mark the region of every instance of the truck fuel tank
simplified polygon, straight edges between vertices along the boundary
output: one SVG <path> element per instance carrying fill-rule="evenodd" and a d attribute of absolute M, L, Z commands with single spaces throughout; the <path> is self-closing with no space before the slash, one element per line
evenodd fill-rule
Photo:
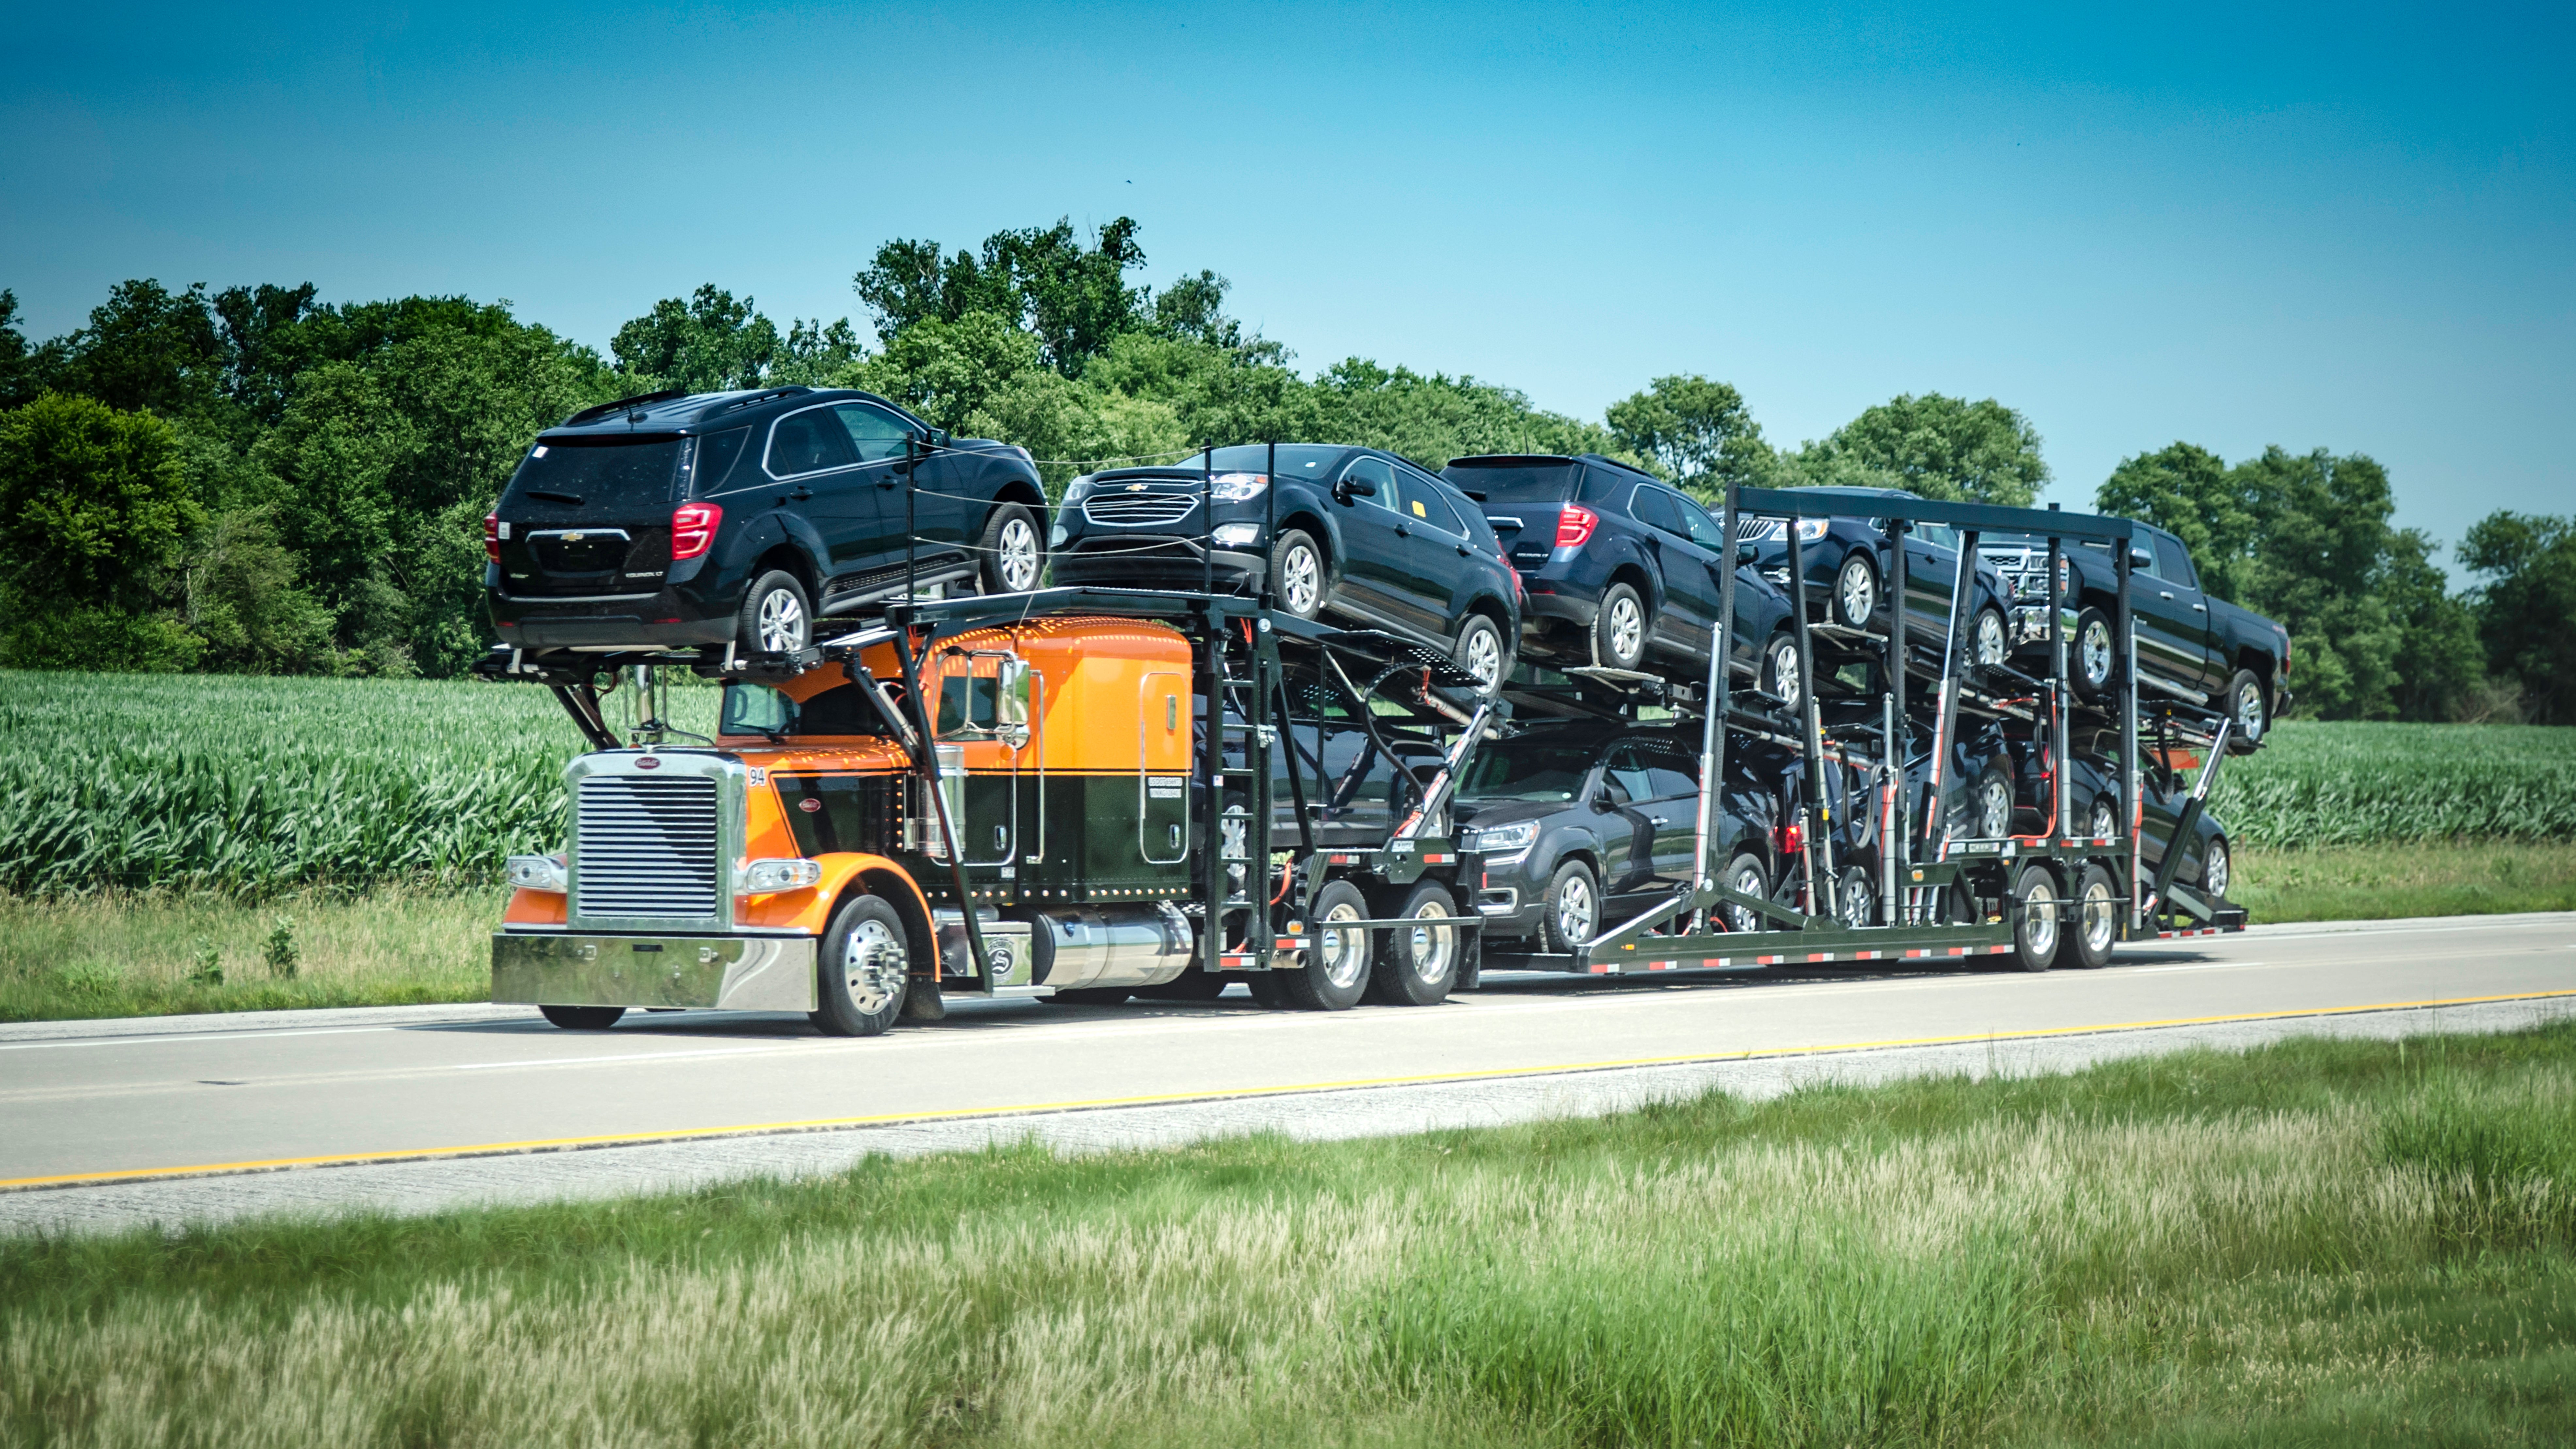
<path fill-rule="evenodd" d="M 1169 901 L 1149 905 L 1077 906 L 1048 907 L 1034 913 L 1031 937 L 1035 983 L 1059 989 L 1156 986 L 1173 981 L 1194 963 L 1195 931 L 1190 921 Z"/>

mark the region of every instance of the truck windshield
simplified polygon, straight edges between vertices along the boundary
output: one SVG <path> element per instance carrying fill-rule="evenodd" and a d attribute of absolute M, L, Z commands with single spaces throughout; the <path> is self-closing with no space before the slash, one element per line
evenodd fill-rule
<path fill-rule="evenodd" d="M 654 504 L 670 502 L 688 440 L 674 435 L 644 435 L 540 439 L 513 476 L 507 495 L 513 501 L 535 498 L 539 502 L 578 507 L 605 504 Z"/>
<path fill-rule="evenodd" d="M 1582 470 L 1580 464 L 1552 460 L 1534 464 L 1454 465 L 1442 471 L 1444 479 L 1465 493 L 1482 494 L 1486 505 L 1561 503 L 1570 500 Z"/>
<path fill-rule="evenodd" d="M 1592 745 L 1506 742 L 1479 750 L 1459 790 L 1462 799 L 1549 802 L 1574 800 L 1597 751 Z"/>
<path fill-rule="evenodd" d="M 720 735 L 763 734 L 775 739 L 787 736 L 881 736 L 887 732 L 883 719 L 858 685 L 846 683 L 832 687 L 801 703 L 766 685 L 738 682 L 725 685 L 718 728 Z"/>

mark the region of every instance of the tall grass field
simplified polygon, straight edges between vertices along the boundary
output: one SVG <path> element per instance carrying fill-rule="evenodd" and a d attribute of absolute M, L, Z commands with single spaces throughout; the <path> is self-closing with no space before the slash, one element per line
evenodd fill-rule
<path fill-rule="evenodd" d="M 253 897 L 299 887 L 491 884 L 508 854 L 556 846 L 564 821 L 560 768 L 582 744 L 546 689 L 520 684 L 0 672 L 0 893 L 33 896 L 153 889 Z M 2302 848 L 2445 840 L 2576 841 L 2576 731 L 2535 727 L 2288 723 L 2266 750 L 2223 767 L 2214 806 L 2241 848 Z M 715 690 L 674 690 L 676 723 L 703 731 L 712 724 Z"/>
<path fill-rule="evenodd" d="M 1265 1139 L 1060 1159 L 1037 1147 L 865 1165 L 804 1183 L 744 1182 L 617 1202 L 0 1242 L 0 1444 L 683 1446 L 1497 1446 L 1501 1449 L 1670 1449 L 1674 1446 L 2565 1446 L 2576 1430 L 2576 1026 L 2501 1036 L 2385 1042 L 2293 1041 L 2245 1055 L 2178 1054 L 2049 1078 L 1810 1088 L 1761 1105 L 1717 1095 L 1622 1116 L 1334 1144 Z"/>

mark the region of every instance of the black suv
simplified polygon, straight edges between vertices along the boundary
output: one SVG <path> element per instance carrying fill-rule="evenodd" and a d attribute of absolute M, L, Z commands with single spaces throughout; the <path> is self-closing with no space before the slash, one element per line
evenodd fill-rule
<path fill-rule="evenodd" d="M 1490 684 L 1508 675 L 1520 619 L 1520 582 L 1476 505 L 1435 476 L 1390 453 L 1340 445 L 1280 444 L 1273 478 L 1268 445 L 1233 446 L 1174 465 L 1110 470 L 1076 479 L 1065 494 L 1052 538 L 1054 583 L 1198 588 L 1211 575 L 1216 588 L 1256 591 L 1275 573 L 1275 606 L 1305 619 L 1329 615 L 1357 625 L 1387 630 L 1449 652 L 1470 672 Z M 1201 518 L 1202 501 L 1212 501 L 1213 521 Z"/>
<path fill-rule="evenodd" d="M 1595 455 L 1484 455 L 1453 459 L 1442 476 L 1479 504 L 1525 582 L 1521 656 L 1538 664 L 1645 672 L 1656 657 L 1693 679 L 1705 676 L 1727 554 L 1718 523 L 1701 505 L 1632 467 Z M 1761 690 L 1795 703 L 1800 694 L 1796 652 L 1788 627 L 1791 606 L 1785 594 L 1750 567 L 1738 567 L 1731 670 L 1757 680 Z"/>
<path fill-rule="evenodd" d="M 1495 949 L 1563 952 L 1670 893 L 1694 873 L 1700 736 L 1699 726 L 1606 726 L 1595 721 L 1544 724 L 1479 746 L 1459 785 L 1456 807 L 1462 848 L 1483 852 L 1483 881 L 1477 904 Z M 1771 895 L 1774 826 L 1779 822 L 1778 798 L 1739 767 L 1731 769 L 1714 824 L 1727 863 L 1720 879 L 1757 898 Z M 1752 913 L 1728 906 L 1730 928 L 1750 929 Z"/>
<path fill-rule="evenodd" d="M 1885 584 L 1893 571 L 1882 520 L 1837 516 L 1799 520 L 1799 542 L 1812 620 L 1856 632 L 1884 633 L 1890 625 Z M 1946 524 L 1916 524 L 1905 534 L 1909 641 L 1918 653 L 1937 656 L 1949 629 L 1953 588 L 1957 575 L 1959 533 Z M 2004 606 L 2011 600 L 2000 572 L 1982 558 L 1971 572 L 1971 611 L 1963 657 L 1975 664 L 2004 664 L 2014 641 Z M 1756 563 L 1768 579 L 1785 589 L 1790 581 L 1786 519 L 1749 520 L 1760 550 Z M 1802 491 L 1839 498 L 1857 511 L 1880 497 L 1918 501 L 1918 496 L 1904 490 L 1827 486 Z"/>
<path fill-rule="evenodd" d="M 822 617 L 853 614 L 903 591 L 907 537 L 913 536 L 922 589 L 1016 592 L 1037 587 L 1044 562 L 1044 492 L 1025 450 L 992 441 L 953 439 L 893 403 L 864 392 L 787 387 L 750 392 L 651 395 L 586 409 L 537 437 L 486 523 L 488 606 L 503 643 L 531 648 L 737 646 L 748 654 L 805 648 Z"/>

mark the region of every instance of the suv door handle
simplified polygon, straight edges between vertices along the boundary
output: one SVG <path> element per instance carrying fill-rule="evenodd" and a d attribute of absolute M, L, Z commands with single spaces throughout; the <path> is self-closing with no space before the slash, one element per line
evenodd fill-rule
<path fill-rule="evenodd" d="M 2172 600 L 2175 596 L 2171 590 L 2159 590 L 2159 598 L 2166 600 Z"/>
<path fill-rule="evenodd" d="M 1393 530 L 1398 537 L 1411 537 L 1411 531 L 1408 525 L 1400 521 L 1394 525 Z"/>
<path fill-rule="evenodd" d="M 2195 611 L 2207 612 L 2205 603 L 2196 603 L 2192 606 Z"/>
<path fill-rule="evenodd" d="M 787 496 L 796 501 L 804 501 L 810 499 L 813 495 L 809 488 L 799 486 Z"/>

